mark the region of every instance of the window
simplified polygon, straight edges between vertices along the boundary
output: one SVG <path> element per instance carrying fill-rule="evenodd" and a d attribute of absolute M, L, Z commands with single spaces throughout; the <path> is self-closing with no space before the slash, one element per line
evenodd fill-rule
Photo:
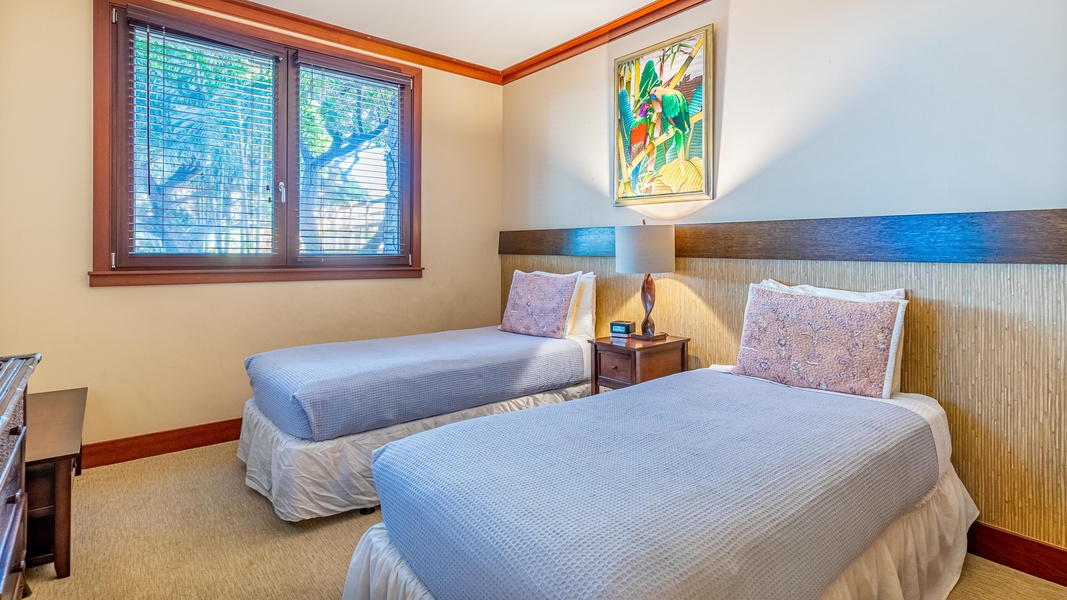
<path fill-rule="evenodd" d="M 92 285 L 419 276 L 417 142 L 417 69 L 350 58 L 229 32 L 132 6 L 112 11 L 110 112 L 111 126 L 107 231 L 101 232 L 98 206 L 96 250 L 106 241 L 111 261 L 102 270 L 95 255 Z"/>

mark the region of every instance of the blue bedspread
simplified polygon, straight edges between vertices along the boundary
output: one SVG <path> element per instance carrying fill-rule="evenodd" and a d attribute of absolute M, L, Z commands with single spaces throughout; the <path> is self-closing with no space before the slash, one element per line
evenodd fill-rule
<path fill-rule="evenodd" d="M 282 431 L 303 439 L 326 440 L 577 384 L 586 378 L 581 342 L 567 339 L 551 339 L 501 332 L 495 326 L 401 337 L 323 344 L 282 349 L 253 355 L 244 361 L 257 407 Z"/>
<path fill-rule="evenodd" d="M 453 424 L 388 444 L 375 453 L 373 467 L 386 527 L 396 548 L 436 599 L 643 598 L 813 599 L 893 521 L 917 503 L 937 484 L 938 465 L 934 439 L 927 421 L 907 409 L 877 401 L 801 390 L 704 369 L 577 401 Z"/>

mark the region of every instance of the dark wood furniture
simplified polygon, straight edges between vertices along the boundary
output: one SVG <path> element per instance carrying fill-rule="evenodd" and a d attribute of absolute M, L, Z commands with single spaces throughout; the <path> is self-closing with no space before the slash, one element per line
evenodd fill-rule
<path fill-rule="evenodd" d="M 619 338 L 605 337 L 588 341 L 592 344 L 591 363 L 591 394 L 598 394 L 601 385 L 611 388 L 621 388 L 688 370 L 688 348 L 689 338 L 668 336 L 662 341 L 641 341 L 630 338 Z"/>
<path fill-rule="evenodd" d="M 70 576 L 71 487 L 73 475 L 81 470 L 82 431 L 87 389 L 80 388 L 29 395 L 27 402 L 26 478 L 28 499 L 28 524 L 27 563 L 30 567 L 53 563 L 58 579 Z"/>
<path fill-rule="evenodd" d="M 29 594 L 23 578 L 26 565 L 27 496 L 25 489 L 26 392 L 28 381 L 40 359 L 40 354 L 0 357 L 0 465 L 3 469 L 0 479 L 0 560 L 0 599 L 7 600 L 23 597 L 24 593 Z"/>

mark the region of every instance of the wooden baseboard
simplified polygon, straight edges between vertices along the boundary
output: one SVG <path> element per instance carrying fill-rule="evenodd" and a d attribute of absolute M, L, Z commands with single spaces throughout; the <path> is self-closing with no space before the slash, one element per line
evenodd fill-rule
<path fill-rule="evenodd" d="M 89 468 L 107 465 L 221 443 L 239 439 L 243 419 L 237 418 L 229 420 L 217 422 L 84 445 L 82 451 L 82 468 Z"/>
<path fill-rule="evenodd" d="M 1067 586 L 1067 549 L 1054 546 L 976 521 L 968 533 L 968 552 L 989 560 L 1058 584 Z"/>

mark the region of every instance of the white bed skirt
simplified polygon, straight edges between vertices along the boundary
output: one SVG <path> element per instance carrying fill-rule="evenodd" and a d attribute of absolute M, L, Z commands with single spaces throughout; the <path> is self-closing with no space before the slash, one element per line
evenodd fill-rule
<path fill-rule="evenodd" d="M 931 492 L 921 503 L 895 521 L 824 591 L 819 600 L 945 600 L 959 578 L 967 548 L 967 531 L 978 515 L 977 507 L 953 469 L 948 469 Z M 359 541 L 349 568 L 342 598 L 346 600 L 432 600 L 432 595 L 413 572 L 391 542 L 384 523 L 370 528 Z"/>
<path fill-rule="evenodd" d="M 283 432 L 260 411 L 251 399 L 246 402 L 237 454 L 246 465 L 246 484 L 269 499 L 279 517 L 289 522 L 332 515 L 352 510 L 377 506 L 379 502 L 371 471 L 371 457 L 374 450 L 386 443 L 447 424 L 473 418 L 508 412 L 580 398 L 588 395 L 590 387 L 588 383 L 540 393 L 325 441 L 314 441 L 301 439 Z"/>

